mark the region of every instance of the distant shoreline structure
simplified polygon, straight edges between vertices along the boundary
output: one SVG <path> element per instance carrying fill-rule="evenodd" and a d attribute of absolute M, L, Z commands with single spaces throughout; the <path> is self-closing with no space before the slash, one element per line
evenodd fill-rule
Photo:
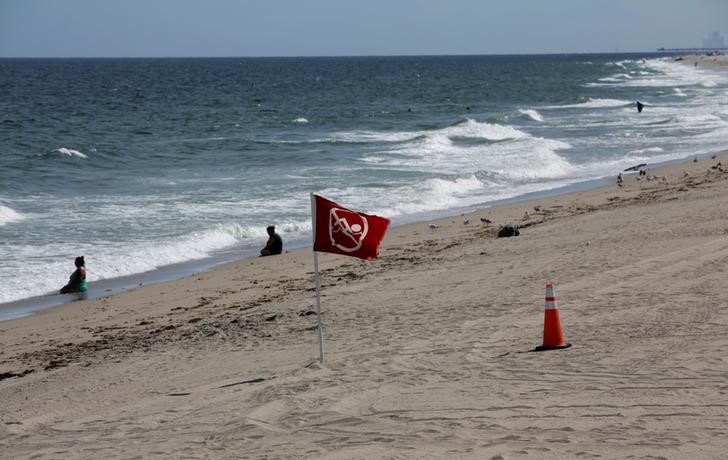
<path fill-rule="evenodd" d="M 722 47 L 700 48 L 699 47 L 693 48 L 665 48 L 663 47 L 656 50 L 656 52 L 675 53 L 696 53 L 719 52 L 724 52 L 728 51 L 728 47 Z"/>

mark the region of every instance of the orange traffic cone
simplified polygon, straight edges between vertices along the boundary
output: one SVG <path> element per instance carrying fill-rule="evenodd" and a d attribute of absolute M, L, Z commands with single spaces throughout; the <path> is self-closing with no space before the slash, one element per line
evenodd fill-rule
<path fill-rule="evenodd" d="M 535 351 L 543 351 L 557 349 L 570 348 L 572 344 L 566 343 L 563 334 L 553 286 L 549 281 L 546 285 L 543 345 L 535 348 Z"/>

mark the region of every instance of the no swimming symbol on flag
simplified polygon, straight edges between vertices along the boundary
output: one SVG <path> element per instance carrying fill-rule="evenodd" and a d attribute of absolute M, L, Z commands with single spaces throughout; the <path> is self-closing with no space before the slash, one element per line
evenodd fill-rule
<path fill-rule="evenodd" d="M 355 252 L 361 248 L 368 232 L 368 219 L 356 213 L 346 209 L 336 207 L 329 210 L 329 230 L 330 244 L 347 253 Z"/>

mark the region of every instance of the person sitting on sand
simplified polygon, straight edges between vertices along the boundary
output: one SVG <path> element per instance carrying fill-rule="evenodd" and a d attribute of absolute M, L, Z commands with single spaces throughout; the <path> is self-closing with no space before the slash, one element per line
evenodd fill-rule
<path fill-rule="evenodd" d="M 79 298 L 85 298 L 87 290 L 86 275 L 84 256 L 80 256 L 75 259 L 76 270 L 71 275 L 68 284 L 59 289 L 61 294 L 69 294 L 73 293 L 80 294 Z"/>
<path fill-rule="evenodd" d="M 277 255 L 282 253 L 282 249 L 283 245 L 281 237 L 275 232 L 275 226 L 271 225 L 266 228 L 269 238 L 265 247 L 260 251 L 260 255 L 263 256 Z"/>

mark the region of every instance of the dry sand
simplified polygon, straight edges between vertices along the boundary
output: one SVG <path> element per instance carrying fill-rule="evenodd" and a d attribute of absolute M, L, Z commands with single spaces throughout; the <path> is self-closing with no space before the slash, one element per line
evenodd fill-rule
<path fill-rule="evenodd" d="M 0 323 L 0 458 L 21 458 L 327 458 L 724 458 L 728 449 L 728 198 L 728 172 L 710 168 L 728 162 L 728 154 L 648 171 L 652 180 L 628 174 L 625 184 L 495 208 L 441 220 L 433 230 L 428 222 L 393 228 L 386 237 L 378 260 L 372 262 L 321 254 L 325 363 L 319 366 L 311 249 L 294 250 L 276 257 L 250 259 L 181 280 L 141 287 L 119 295 L 61 306 L 30 317 Z M 540 353 L 530 352 L 542 339 L 545 282 L 555 283 L 564 333 L 573 348 Z M 499 224 L 519 224 L 520 237 L 494 238 Z"/>

